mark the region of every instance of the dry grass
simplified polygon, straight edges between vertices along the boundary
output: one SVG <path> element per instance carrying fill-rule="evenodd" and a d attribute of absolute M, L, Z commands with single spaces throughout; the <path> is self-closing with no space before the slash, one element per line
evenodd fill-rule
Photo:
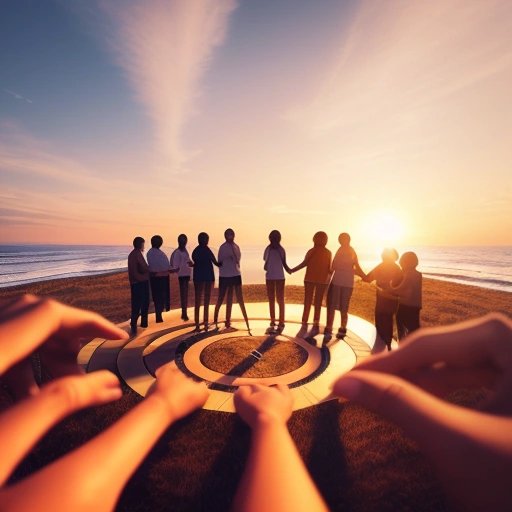
<path fill-rule="evenodd" d="M 259 336 L 241 336 L 234 338 L 227 338 L 216 342 L 208 346 L 201 352 L 200 359 L 204 365 L 212 370 L 228 375 L 252 378 L 262 378 L 282 375 L 298 368 L 306 362 L 308 354 L 304 349 L 295 343 L 288 340 L 281 340 L 275 337 Z M 259 360 L 249 354 L 256 350 L 265 356 Z"/>
<path fill-rule="evenodd" d="M 429 466 L 414 444 L 402 435 L 401 430 L 358 406 L 331 401 L 320 405 L 295 412 L 289 422 L 290 432 L 314 479 L 332 510 L 355 511 L 440 511 L 446 508 L 441 491 Z M 130 481 L 121 497 L 118 508 L 123 511 L 162 510 L 200 510 L 223 511 L 228 509 L 244 466 L 249 443 L 249 431 L 235 415 L 201 410 L 171 427 L 165 434 Z M 116 322 L 126 320 L 129 314 L 129 289 L 125 273 L 103 276 L 60 280 L 0 290 L 0 297 L 9 297 L 28 292 L 54 297 L 66 303 L 95 310 Z M 46 436 L 19 467 L 13 479 L 19 479 L 83 443 L 111 424 L 142 399 L 127 389 L 123 398 L 117 403 L 81 412 L 61 423 Z M 511 294 L 431 280 L 424 280 L 423 325 L 446 324 L 483 314 L 492 310 L 512 315 Z M 351 312 L 369 320 L 373 319 L 374 291 L 369 285 L 358 283 L 351 304 Z M 264 285 L 244 286 L 245 301 L 265 301 Z M 286 288 L 287 303 L 301 303 L 303 296 L 302 287 Z M 474 395 L 458 394 L 457 403 L 470 403 Z M 178 305 L 173 296 L 173 308 Z"/>

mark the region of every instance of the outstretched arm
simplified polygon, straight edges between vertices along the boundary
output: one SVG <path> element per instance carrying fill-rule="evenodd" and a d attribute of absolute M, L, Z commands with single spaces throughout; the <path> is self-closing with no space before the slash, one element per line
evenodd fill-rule
<path fill-rule="evenodd" d="M 141 403 L 130 411 L 120 420 L 91 441 L 28 478 L 1 492 L 2 501 L 7 510 L 39 510 L 43 502 L 49 510 L 98 511 L 112 511 L 125 484 L 154 444 L 170 424 L 201 406 L 206 400 L 208 393 L 204 383 L 198 384 L 187 378 L 171 363 L 157 370 L 157 380 L 153 392 Z"/>
<path fill-rule="evenodd" d="M 418 330 L 414 332 L 399 350 L 370 358 L 342 377 L 334 385 L 334 393 L 358 403 L 394 422 L 416 441 L 433 464 L 448 495 L 460 510 L 512 510 L 512 499 L 509 476 L 512 472 L 512 321 L 502 315 L 493 314 L 482 318 L 451 326 Z M 484 406 L 486 412 L 467 409 L 440 399 L 454 389 L 487 386 L 493 391 Z"/>
<path fill-rule="evenodd" d="M 241 386 L 235 395 L 235 406 L 238 413 L 252 430 L 251 446 L 248 461 L 234 500 L 233 509 L 238 512 L 260 512 L 266 510 L 278 510 L 282 512 L 308 512 L 312 511 L 319 512 L 328 510 L 305 467 L 285 425 L 292 412 L 292 396 L 287 386 L 268 387 L 260 385 L 250 386 Z"/>

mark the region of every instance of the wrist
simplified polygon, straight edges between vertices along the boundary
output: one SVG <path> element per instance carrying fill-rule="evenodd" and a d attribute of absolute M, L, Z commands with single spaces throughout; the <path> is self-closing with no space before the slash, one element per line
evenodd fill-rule
<path fill-rule="evenodd" d="M 276 415 L 266 412 L 260 412 L 257 416 L 253 426 L 253 430 L 260 430 L 273 429 L 281 427 L 286 427 L 286 420 Z"/>
<path fill-rule="evenodd" d="M 173 408 L 167 399 L 161 395 L 157 390 L 145 398 L 145 402 L 151 405 L 151 410 L 165 418 L 167 424 L 173 423 L 178 417 L 175 412 Z"/>

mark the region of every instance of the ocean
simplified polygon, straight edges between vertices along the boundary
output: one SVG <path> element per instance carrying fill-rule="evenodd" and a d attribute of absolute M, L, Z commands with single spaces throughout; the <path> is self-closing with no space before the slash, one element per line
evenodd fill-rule
<path fill-rule="evenodd" d="M 41 245 L 0 245 L 0 287 L 4 287 L 60 278 L 83 276 L 88 276 L 126 269 L 126 258 L 132 247 L 126 246 Z M 512 292 L 512 246 L 503 246 L 471 247 L 414 247 L 420 261 L 419 269 L 426 277 L 510 292 Z M 241 263 L 243 282 L 247 284 L 265 283 L 262 258 L 264 247 L 248 246 L 242 248 L 242 259 Z M 369 251 L 358 251 L 361 267 L 367 272 L 379 263 L 379 252 Z M 302 261 L 307 248 L 286 247 L 288 264 L 293 267 Z M 304 270 L 287 277 L 287 284 L 302 284 Z M 169 255 L 173 249 L 165 246 L 163 250 Z M 412 249 L 399 247 L 400 252 Z M 329 247 L 334 252 L 338 247 Z"/>

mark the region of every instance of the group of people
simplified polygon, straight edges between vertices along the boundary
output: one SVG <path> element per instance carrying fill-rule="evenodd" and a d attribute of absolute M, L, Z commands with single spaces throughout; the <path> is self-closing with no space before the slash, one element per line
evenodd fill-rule
<path fill-rule="evenodd" d="M 24 296 L 0 303 L 0 378 L 19 399 L 0 415 L 0 507 L 4 511 L 41 510 L 90 510 L 106 512 L 114 509 L 124 486 L 153 446 L 170 425 L 202 406 L 209 396 L 205 382 L 194 382 L 169 363 L 157 369 L 155 382 L 145 399 L 89 441 L 31 474 L 12 483 L 8 480 L 19 463 L 47 431 L 67 416 L 81 409 L 118 400 L 122 395 L 121 383 L 114 374 L 104 369 L 83 375 L 75 362 L 82 340 L 93 337 L 128 340 L 128 334 L 99 315 L 34 296 Z M 512 470 L 512 321 L 503 315 L 493 314 L 454 326 L 419 330 L 412 334 L 399 350 L 373 356 L 333 382 L 333 394 L 363 406 L 395 423 L 416 442 L 430 462 L 454 509 L 472 511 L 512 511 L 510 480 Z M 252 431 L 249 453 L 232 505 L 234 511 L 319 512 L 328 509 L 300 456 L 286 425 L 292 413 L 292 396 L 287 386 L 279 385 L 271 387 L 256 384 L 239 387 L 234 396 L 235 410 Z M 485 386 L 491 391 L 482 410 L 464 408 L 443 399 L 451 390 Z M 53 379 L 40 387 L 34 377 L 31 356 L 37 352 L 44 372 Z M 190 457 L 201 457 L 199 453 L 190 453 Z"/>
<path fill-rule="evenodd" d="M 417 270 L 418 258 L 414 252 L 406 252 L 400 257 L 395 249 L 383 249 L 381 263 L 366 274 L 362 269 L 348 233 L 341 233 L 338 238 L 340 246 L 334 257 L 327 247 L 328 238 L 325 232 L 319 231 L 313 237 L 313 247 L 307 251 L 303 261 L 292 269 L 288 264 L 285 250 L 281 244 L 281 233 L 274 229 L 269 235 L 269 243 L 263 253 L 266 287 L 269 304 L 270 320 L 268 334 L 280 334 L 285 326 L 285 272 L 291 274 L 305 268 L 304 285 L 304 308 L 302 318 L 303 335 L 307 332 L 310 312 L 313 305 L 313 325 L 307 336 L 313 337 L 320 333 L 320 317 L 323 300 L 327 293 L 327 315 L 323 343 L 327 344 L 332 339 L 335 314 L 339 310 L 341 318 L 336 338 L 341 339 L 347 334 L 348 312 L 356 275 L 367 282 L 376 282 L 375 325 L 380 338 L 391 351 L 395 320 L 399 340 L 420 327 L 420 312 L 422 305 L 422 274 Z M 220 246 L 217 257 L 208 246 L 210 236 L 203 232 L 198 235 L 198 244 L 190 257 L 187 247 L 187 235 L 179 234 L 178 247 L 168 258 L 161 248 L 163 240 L 159 234 L 151 238 L 151 248 L 147 253 L 147 263 L 142 254 L 145 242 L 142 237 L 136 237 L 133 242 L 134 248 L 128 258 L 128 270 L 132 296 L 131 330 L 134 335 L 137 331 L 137 321 L 141 315 L 141 327 L 147 327 L 150 288 L 153 298 L 157 322 L 163 322 L 162 312 L 170 310 L 169 273 L 178 273 L 182 319 L 187 321 L 189 283 L 192 275 L 195 294 L 194 320 L 196 330 L 200 331 L 200 307 L 204 307 L 202 322 L 206 331 L 209 327 L 209 307 L 212 287 L 215 281 L 214 266 L 219 267 L 219 291 L 214 313 L 214 322 L 217 327 L 220 308 L 226 298 L 225 325 L 230 328 L 233 299 L 235 295 L 248 325 L 243 295 L 240 266 L 241 250 L 235 242 L 235 232 L 230 228 L 224 232 L 225 242 Z M 278 314 L 276 317 L 276 301 L 278 306 Z"/>

